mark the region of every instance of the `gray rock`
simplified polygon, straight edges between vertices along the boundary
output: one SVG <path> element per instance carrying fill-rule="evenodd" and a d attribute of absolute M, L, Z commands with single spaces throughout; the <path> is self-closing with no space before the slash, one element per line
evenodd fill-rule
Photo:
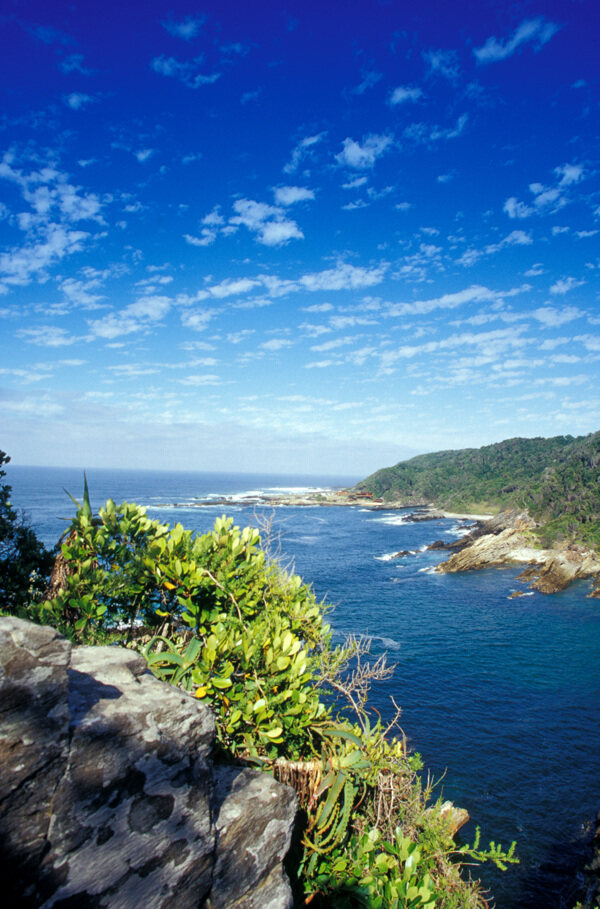
<path fill-rule="evenodd" d="M 282 866 L 295 816 L 295 794 L 265 774 L 238 768 L 214 768 L 210 759 L 215 723 L 209 710 L 187 694 L 153 678 L 141 656 L 119 647 L 75 647 L 53 630 L 11 618 L 0 618 L 0 835 L 3 906 L 130 909 L 185 909 L 204 905 L 222 909 L 287 909 L 293 904 Z"/>
<path fill-rule="evenodd" d="M 214 875 L 213 889 L 207 909 L 291 909 L 293 902 L 287 878 L 283 872 L 282 862 L 289 849 L 296 808 L 296 794 L 292 788 L 281 784 L 258 771 L 225 767 L 217 771 L 213 801 L 218 841 L 218 852 Z"/>
<path fill-rule="evenodd" d="M 51 628 L 35 626 L 12 617 L 0 619 L 0 794 L 0 869 L 4 905 L 39 906 L 40 894 L 48 882 L 38 875 L 38 869 L 46 848 L 54 797 L 62 777 L 69 750 L 69 713 L 67 699 L 67 670 L 71 654 L 71 644 Z"/>
<path fill-rule="evenodd" d="M 53 815 L 49 833 L 51 848 L 44 861 L 64 882 L 43 905 L 48 909 L 77 893 L 110 907 L 163 907 L 176 896 L 178 907 L 197 906 L 199 896 L 206 897 L 211 888 L 214 840 L 210 809 L 212 767 L 208 760 L 214 736 L 214 723 L 211 714 L 185 693 L 157 681 L 147 670 L 145 661 L 135 653 L 118 647 L 76 647 L 71 658 L 69 694 L 72 738 L 68 763 L 56 794 L 57 809 Z"/>

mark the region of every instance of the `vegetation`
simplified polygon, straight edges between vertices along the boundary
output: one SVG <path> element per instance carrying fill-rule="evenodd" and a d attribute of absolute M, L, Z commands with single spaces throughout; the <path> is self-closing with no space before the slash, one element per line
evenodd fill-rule
<path fill-rule="evenodd" d="M 37 538 L 34 532 L 12 506 L 10 499 L 12 489 L 3 479 L 7 473 L 1 468 L 11 460 L 4 452 L 0 450 L 0 609 L 16 613 L 26 609 L 30 602 L 41 599 L 54 558 Z"/>
<path fill-rule="evenodd" d="M 491 860 L 501 867 L 515 861 L 514 844 L 507 853 L 492 843 L 488 850 L 454 844 L 450 825 L 439 804 L 430 805 L 432 785 L 421 780 L 419 756 L 407 754 L 402 735 L 393 732 L 399 712 L 388 727 L 368 711 L 370 682 L 391 674 L 383 659 L 372 661 L 366 641 L 352 640 L 334 649 L 324 607 L 299 577 L 266 557 L 257 530 L 234 528 L 230 519 L 219 518 L 211 532 L 197 537 L 178 524 L 172 528 L 150 519 L 137 505 L 111 502 L 93 516 L 86 487 L 83 501 L 63 539 L 47 600 L 31 603 L 30 617 L 55 626 L 77 642 L 119 641 L 142 652 L 155 676 L 183 688 L 211 707 L 216 719 L 220 758 L 250 762 L 297 788 L 303 823 L 294 860 L 298 905 L 324 906 L 407 907 L 414 909 L 484 907 L 478 884 L 460 877 L 461 862 Z"/>
<path fill-rule="evenodd" d="M 539 523 L 541 541 L 546 545 L 560 539 L 576 539 L 596 547 L 600 546 L 600 431 L 583 437 L 562 436 L 529 439 L 515 438 L 477 449 L 445 451 L 419 456 L 378 471 L 357 485 L 357 489 L 368 491 L 387 500 L 402 500 L 406 505 L 432 503 L 439 507 L 457 511 L 499 511 L 506 508 L 526 509 Z"/>

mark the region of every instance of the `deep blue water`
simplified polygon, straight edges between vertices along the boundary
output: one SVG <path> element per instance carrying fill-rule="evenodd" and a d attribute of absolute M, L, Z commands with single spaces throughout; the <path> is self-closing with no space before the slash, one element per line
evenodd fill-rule
<path fill-rule="evenodd" d="M 552 597 L 537 593 L 509 600 L 510 591 L 524 589 L 512 568 L 455 575 L 437 575 L 426 571 L 440 560 L 440 554 L 423 552 L 402 559 L 386 560 L 385 555 L 402 549 L 417 550 L 436 539 L 449 539 L 458 532 L 455 521 L 445 520 L 417 524 L 403 523 L 399 512 L 371 512 L 357 508 L 278 508 L 273 525 L 280 534 L 283 554 L 294 559 L 296 569 L 320 597 L 336 605 L 330 620 L 337 633 L 367 633 L 374 638 L 374 651 L 387 650 L 396 667 L 393 679 L 378 686 L 372 701 L 384 716 L 391 714 L 390 695 L 403 707 L 402 726 L 414 750 L 421 752 L 427 769 L 441 781 L 439 791 L 470 811 L 469 837 L 479 824 L 483 842 L 493 839 L 506 845 L 516 838 L 522 864 L 502 874 L 484 867 L 480 876 L 493 891 L 498 909 L 559 909 L 560 897 L 546 887 L 547 872 L 600 807 L 600 601 L 585 598 L 590 586 L 584 581 Z M 350 484 L 353 478 L 278 477 L 91 470 L 87 474 L 94 508 L 110 497 L 146 505 L 151 516 L 204 532 L 224 508 L 158 508 L 159 503 L 185 503 L 208 493 L 233 494 L 256 489 Z M 8 480 L 13 486 L 13 504 L 25 509 L 38 534 L 48 543 L 55 542 L 73 508 L 62 487 L 80 498 L 83 474 L 74 470 L 9 467 Z M 231 507 L 226 510 L 240 526 L 253 522 L 253 508 Z"/>

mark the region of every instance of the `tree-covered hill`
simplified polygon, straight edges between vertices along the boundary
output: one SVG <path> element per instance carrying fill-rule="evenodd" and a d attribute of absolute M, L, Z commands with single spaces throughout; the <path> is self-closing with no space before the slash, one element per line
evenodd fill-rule
<path fill-rule="evenodd" d="M 431 503 L 439 507 L 455 511 L 485 511 L 496 512 L 509 507 L 525 509 L 543 525 L 542 536 L 547 540 L 571 536 L 600 546 L 600 432 L 581 437 L 559 436 L 551 438 L 515 438 L 481 448 L 444 451 L 419 456 L 376 472 L 357 485 L 357 489 L 368 491 L 387 500 L 399 500 L 409 505 Z"/>

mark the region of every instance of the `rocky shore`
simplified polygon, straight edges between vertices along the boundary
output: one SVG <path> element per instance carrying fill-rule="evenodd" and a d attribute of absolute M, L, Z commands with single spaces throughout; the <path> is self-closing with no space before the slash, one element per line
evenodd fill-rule
<path fill-rule="evenodd" d="M 473 529 L 459 540 L 448 544 L 439 540 L 428 548 L 451 551 L 450 557 L 435 568 L 440 573 L 449 573 L 519 564 L 527 566 L 518 579 L 529 583 L 529 588 L 544 593 L 553 593 L 564 589 L 574 580 L 588 578 L 594 582 L 590 597 L 600 597 L 600 558 L 596 552 L 576 543 L 570 543 L 549 549 L 540 548 L 532 532 L 536 524 L 525 512 L 507 511 L 485 521 L 478 521 Z"/>
<path fill-rule="evenodd" d="M 450 518 L 463 522 L 465 535 L 453 542 L 435 541 L 427 549 L 450 552 L 449 558 L 434 569 L 440 573 L 452 573 L 494 567 L 503 567 L 522 564 L 525 568 L 518 579 L 529 583 L 529 588 L 544 593 L 552 593 L 565 589 L 573 580 L 592 579 L 593 586 L 589 596 L 600 598 L 600 556 L 594 551 L 580 544 L 571 542 L 548 549 L 541 548 L 534 533 L 536 523 L 527 513 L 508 510 L 494 516 L 490 515 L 446 512 L 426 502 L 384 501 L 371 493 L 349 489 L 322 489 L 299 492 L 257 492 L 197 499 L 191 502 L 164 504 L 168 508 L 239 507 L 259 508 L 298 507 L 358 507 L 375 511 L 410 510 L 403 517 L 403 521 L 415 523 Z M 404 549 L 392 557 L 400 557 L 413 554 Z M 521 596 L 523 592 L 516 592 L 513 596 Z"/>
<path fill-rule="evenodd" d="M 344 489 L 320 489 L 312 491 L 281 493 L 262 492 L 246 493 L 239 495 L 227 495 L 216 497 L 199 498 L 193 501 L 178 503 L 164 503 L 161 507 L 179 507 L 183 508 L 198 507 L 254 507 L 258 508 L 291 506 L 295 507 L 334 506 L 359 506 L 376 510 L 393 510 L 407 507 L 400 503 L 386 503 L 381 499 L 377 499 L 370 493 L 360 492 Z"/>

